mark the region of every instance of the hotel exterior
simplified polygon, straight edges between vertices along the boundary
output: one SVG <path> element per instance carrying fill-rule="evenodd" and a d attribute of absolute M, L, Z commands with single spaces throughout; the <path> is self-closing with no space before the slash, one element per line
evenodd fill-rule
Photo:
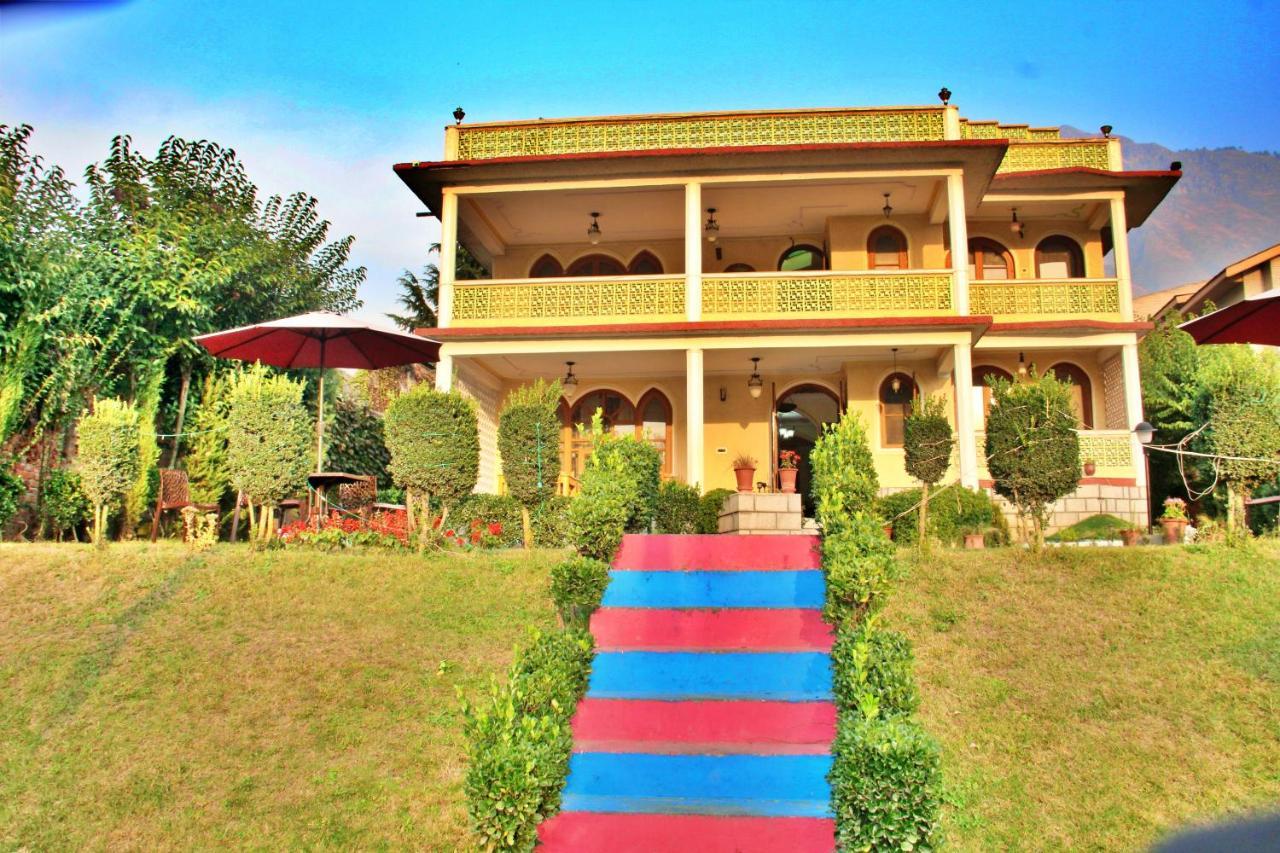
<path fill-rule="evenodd" d="M 903 470 L 902 419 L 914 391 L 946 397 L 958 438 L 949 478 L 970 487 L 988 486 L 983 433 L 990 378 L 1051 369 L 1074 384 L 1083 462 L 1078 491 L 1055 506 L 1054 528 L 1102 511 L 1147 524 L 1144 458 L 1131 428 L 1142 419 L 1136 338 L 1148 326 L 1133 315 L 1127 232 L 1145 221 L 1181 175 L 1176 171 L 1126 171 L 1116 138 L 1061 139 L 1057 129 L 963 119 L 954 105 L 658 115 L 467 124 L 446 127 L 444 161 L 398 163 L 395 171 L 442 224 L 439 327 L 418 330 L 443 342 L 437 387 L 456 387 L 475 397 L 481 421 L 481 491 L 502 490 L 495 426 L 506 393 L 536 378 L 561 379 L 571 370 L 578 384 L 562 403 L 561 489 L 571 493 L 590 447 L 572 429 L 600 407 L 611 430 L 641 434 L 661 449 L 665 475 L 709 489 L 734 487 L 733 459 L 754 456 L 761 490 L 773 490 L 779 451 L 807 453 L 822 425 L 852 407 L 867 425 L 882 489 L 892 491 L 916 485 Z M 456 242 L 483 262 L 491 279 L 455 281 Z"/>

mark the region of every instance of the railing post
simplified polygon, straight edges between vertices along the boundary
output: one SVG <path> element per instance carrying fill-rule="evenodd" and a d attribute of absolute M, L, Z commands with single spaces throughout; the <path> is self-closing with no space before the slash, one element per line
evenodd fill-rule
<path fill-rule="evenodd" d="M 686 315 L 687 322 L 696 322 L 701 319 L 702 311 L 701 287 L 702 267 L 702 204 L 701 183 L 691 182 L 685 185 L 685 267 L 686 285 L 685 289 Z"/>
<path fill-rule="evenodd" d="M 1122 319 L 1126 321 L 1133 321 L 1131 273 L 1127 234 L 1127 222 L 1123 196 L 1110 198 L 1110 221 L 1112 234 L 1115 269 L 1119 291 L 1119 306 Z"/>
<path fill-rule="evenodd" d="M 954 296 L 953 301 L 956 314 L 969 315 L 969 291 L 967 275 L 967 225 L 965 210 L 963 178 L 962 173 L 947 174 L 948 222 L 952 265 Z"/>
<path fill-rule="evenodd" d="M 977 459 L 976 428 L 974 423 L 971 344 L 967 341 L 954 346 L 953 382 L 956 398 L 956 431 L 959 450 L 959 469 L 961 484 L 967 488 L 975 489 L 979 486 Z"/>
<path fill-rule="evenodd" d="M 451 325 L 456 267 L 457 221 L 458 210 L 457 195 L 447 187 L 442 192 L 441 221 L 441 236 L 439 258 L 439 293 L 437 313 L 437 324 L 439 328 L 447 328 Z"/>
<path fill-rule="evenodd" d="M 704 365 L 703 350 L 699 348 L 691 348 L 686 351 L 686 483 L 700 489 L 705 487 L 704 478 L 704 407 L 703 373 Z"/>

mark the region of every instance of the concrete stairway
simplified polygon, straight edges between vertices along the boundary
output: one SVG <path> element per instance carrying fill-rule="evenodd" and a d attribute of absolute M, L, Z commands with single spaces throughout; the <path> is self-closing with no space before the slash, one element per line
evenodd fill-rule
<path fill-rule="evenodd" d="M 829 814 L 829 752 L 835 726 L 829 659 L 831 635 L 820 615 L 824 592 L 815 537 L 803 535 L 625 537 L 601 608 L 591 620 L 598 647 L 589 689 L 573 720 L 575 744 L 561 813 L 540 828 L 541 849 L 552 851 L 800 851 L 833 849 L 834 826 Z"/>

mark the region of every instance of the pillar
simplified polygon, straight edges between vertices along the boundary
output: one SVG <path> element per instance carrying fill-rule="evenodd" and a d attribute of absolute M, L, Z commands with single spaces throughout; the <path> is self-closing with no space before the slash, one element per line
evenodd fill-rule
<path fill-rule="evenodd" d="M 1144 498 L 1144 503 L 1149 510 L 1150 492 L 1147 477 L 1148 470 L 1145 456 L 1147 452 L 1132 431 L 1135 426 L 1143 420 L 1143 413 L 1138 350 L 1136 342 L 1123 345 L 1121 349 L 1122 367 L 1126 415 L 1130 432 L 1130 439 L 1135 480 Z M 1150 523 L 1149 516 L 1145 522 Z"/>
<path fill-rule="evenodd" d="M 1122 319 L 1126 321 L 1133 321 L 1132 288 L 1130 261 L 1127 236 L 1127 223 L 1123 197 L 1113 197 L 1110 201 L 1110 220 L 1113 244 L 1114 262 L 1119 291 L 1119 306 Z"/>
<path fill-rule="evenodd" d="M 961 485 L 975 490 L 979 485 L 978 468 L 977 428 L 973 405 L 972 362 L 970 342 L 954 345 L 953 385 L 956 398 L 956 436 L 959 453 L 959 469 Z"/>
<path fill-rule="evenodd" d="M 701 348 L 691 348 L 686 351 L 686 477 L 687 483 L 701 489 L 705 484 L 704 465 L 704 354 Z"/>
<path fill-rule="evenodd" d="M 702 204 L 701 183 L 691 182 L 685 185 L 685 264 L 686 286 L 686 319 L 690 322 L 698 322 L 701 318 L 702 236 Z"/>
<path fill-rule="evenodd" d="M 443 191 L 441 213 L 441 230 L 439 266 L 439 294 L 437 316 L 437 323 L 439 328 L 447 328 L 451 325 L 456 267 L 457 221 L 458 212 L 457 195 L 447 188 Z"/>
<path fill-rule="evenodd" d="M 947 175 L 948 223 L 954 285 L 954 310 L 959 315 L 969 315 L 969 291 L 967 275 L 967 226 L 964 197 L 963 175 L 959 172 Z"/>
<path fill-rule="evenodd" d="M 452 390 L 454 368 L 452 355 L 445 354 L 442 352 L 436 365 L 435 380 L 435 386 L 437 391 L 446 392 Z"/>

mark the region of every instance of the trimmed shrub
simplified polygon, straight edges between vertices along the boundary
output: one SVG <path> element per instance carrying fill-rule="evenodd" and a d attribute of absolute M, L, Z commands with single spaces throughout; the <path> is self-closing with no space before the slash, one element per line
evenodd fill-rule
<path fill-rule="evenodd" d="M 115 399 L 100 399 L 95 401 L 93 413 L 81 417 L 77 430 L 79 441 L 78 465 L 84 491 L 93 506 L 92 542 L 100 546 L 105 544 L 108 505 L 119 500 L 137 479 L 139 468 L 139 415 L 134 405 Z"/>
<path fill-rule="evenodd" d="M 866 719 L 853 715 L 841 715 L 833 751 L 834 758 L 830 778 L 837 831 L 837 846 L 843 850 L 929 850 L 937 845 L 941 780 L 938 745 L 914 723 L 905 719 Z"/>
<path fill-rule="evenodd" d="M 550 500 L 537 507 L 532 514 L 532 521 L 535 547 L 562 548 L 572 545 L 569 516 L 572 499 L 562 496 L 553 496 Z"/>
<path fill-rule="evenodd" d="M 545 383 L 540 379 L 533 384 L 516 389 L 508 397 L 499 418 L 498 443 L 504 478 L 509 492 L 523 508 L 522 517 L 525 546 L 532 547 L 533 537 L 530 515 L 534 507 L 541 505 L 554 496 L 560 459 L 560 424 L 557 410 L 561 393 L 560 382 Z"/>
<path fill-rule="evenodd" d="M 386 444 L 382 418 L 365 404 L 340 394 L 326 410 L 325 452 L 327 469 L 377 477 L 379 487 L 390 486 L 391 478 L 388 468 L 390 457 Z"/>
<path fill-rule="evenodd" d="M 396 482 L 405 487 L 410 523 L 424 526 L 430 523 L 432 501 L 437 501 L 443 514 L 471 493 L 478 481 L 479 449 L 477 418 L 473 403 L 457 391 L 439 392 L 425 384 L 420 384 L 393 400 L 387 410 L 384 422 L 386 441 L 391 457 L 389 469 Z M 415 505 L 422 500 L 422 512 Z"/>
<path fill-rule="evenodd" d="M 922 483 L 922 502 L 918 514 L 918 538 L 921 548 L 927 550 L 928 537 L 929 488 L 941 480 L 948 469 L 954 444 L 952 429 L 946 415 L 946 407 L 941 397 L 931 396 L 919 402 L 904 419 L 904 461 L 906 473 Z"/>
<path fill-rule="evenodd" d="M 884 534 L 882 522 L 873 514 L 859 511 L 846 518 L 837 532 L 824 534 L 822 541 L 822 561 L 826 582 L 824 617 L 835 626 L 853 625 L 878 609 L 897 575 L 897 566 L 893 545 Z"/>
<path fill-rule="evenodd" d="M 736 492 L 734 490 L 726 489 L 715 489 L 702 496 L 699 504 L 698 533 L 707 534 L 719 534 L 718 523 L 719 514 L 726 498 Z"/>
<path fill-rule="evenodd" d="M 971 490 L 954 484 L 931 499 L 928 523 L 930 537 L 948 545 L 961 545 L 966 533 L 983 533 L 987 544 L 994 546 L 1009 544 L 1008 524 L 992 498 L 983 490 Z M 910 546 L 918 541 L 918 512 L 913 509 L 921 500 L 921 489 L 908 489 L 879 498 L 877 502 L 877 512 L 885 522 L 892 522 L 892 537 L 895 543 Z"/>
<path fill-rule="evenodd" d="M 202 387 L 200 401 L 191 418 L 192 437 L 187 446 L 184 462 L 188 475 L 191 500 L 196 503 L 221 503 L 231 485 L 230 473 L 226 463 L 231 389 L 236 381 L 236 372 L 207 377 Z"/>
<path fill-rule="evenodd" d="M 611 561 L 625 533 L 634 503 L 629 488 L 631 482 L 622 468 L 623 460 L 619 455 L 599 460 L 593 457 L 582 477 L 580 494 L 571 502 L 568 512 L 570 540 L 581 555 L 605 562 Z"/>
<path fill-rule="evenodd" d="M 67 529 L 72 530 L 72 535 L 77 538 L 76 529 L 90 517 L 91 505 L 83 490 L 80 476 L 74 472 L 58 469 L 51 472 L 45 481 L 41 490 L 40 512 L 41 520 L 51 534 L 60 542 Z"/>
<path fill-rule="evenodd" d="M 634 436 L 616 436 L 606 435 L 597 442 L 588 465 L 609 467 L 626 481 L 626 486 L 628 513 L 626 523 L 626 532 L 641 533 L 649 531 L 655 518 L 661 481 L 661 455 L 652 444 Z"/>
<path fill-rule="evenodd" d="M 859 626 L 842 628 L 837 633 L 832 653 L 835 701 L 840 712 L 871 718 L 879 716 L 885 718 L 909 716 L 919 707 L 919 695 L 912 674 L 913 655 L 910 642 L 906 636 L 898 632 L 874 629 L 872 620 L 864 620 Z"/>
<path fill-rule="evenodd" d="M 816 508 L 817 518 L 825 534 L 836 532 L 849 523 L 853 515 L 871 508 L 880 490 L 872 455 L 860 414 L 851 409 L 836 424 L 826 424 L 809 457 L 812 475 L 811 489 Z"/>
<path fill-rule="evenodd" d="M 17 512 L 19 508 L 21 499 L 26 490 L 26 483 L 13 471 L 13 459 L 0 458 L 0 534 L 4 527 Z"/>
<path fill-rule="evenodd" d="M 609 580 L 609 564 L 588 557 L 574 556 L 552 567 L 550 579 L 550 593 L 565 627 L 586 629 L 592 614 L 599 607 Z"/>
<path fill-rule="evenodd" d="M 540 713 L 552 709 L 565 712 L 567 718 L 571 716 L 579 699 L 585 694 L 594 650 L 594 639 L 587 630 L 570 629 L 562 631 L 531 631 L 531 640 L 515 658 L 511 671 L 511 680 L 520 685 L 522 698 L 517 710 L 527 713 Z"/>
<path fill-rule="evenodd" d="M 659 487 L 655 525 L 656 532 L 666 534 L 691 534 L 701 532 L 701 498 L 697 489 L 674 480 L 664 480 Z"/>

